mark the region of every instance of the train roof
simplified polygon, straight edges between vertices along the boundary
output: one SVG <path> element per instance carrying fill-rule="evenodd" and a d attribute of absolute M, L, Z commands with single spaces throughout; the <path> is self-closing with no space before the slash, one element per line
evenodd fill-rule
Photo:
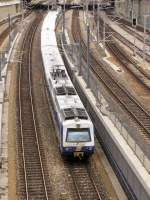
<path fill-rule="evenodd" d="M 50 87 L 53 92 L 53 95 L 55 98 L 56 103 L 60 113 L 64 120 L 71 119 L 76 119 L 76 118 L 84 120 L 90 119 L 72 83 L 65 67 L 58 48 L 55 34 L 53 35 L 51 30 L 48 28 L 46 23 L 44 28 L 43 26 L 43 29 L 41 37 L 41 44 L 42 54 L 47 81 Z M 48 22 L 50 23 L 54 23 L 55 19 L 53 19 L 54 17 L 54 12 L 52 16 L 50 13 L 47 17 L 49 18 Z"/>
<path fill-rule="evenodd" d="M 56 98 L 59 105 L 59 109 L 65 119 L 69 119 L 77 117 L 81 119 L 83 119 L 81 116 L 80 118 L 79 110 L 82 110 L 82 112 L 86 113 L 86 112 L 82 103 L 70 79 L 66 70 L 65 66 L 51 66 L 49 69 L 49 74 L 50 80 L 52 84 L 53 91 L 55 94 L 55 98 Z M 73 117 L 69 117 L 64 113 L 67 113 L 71 115 Z M 86 119 L 88 118 L 87 113 L 85 118 L 84 116 L 84 119 Z"/>

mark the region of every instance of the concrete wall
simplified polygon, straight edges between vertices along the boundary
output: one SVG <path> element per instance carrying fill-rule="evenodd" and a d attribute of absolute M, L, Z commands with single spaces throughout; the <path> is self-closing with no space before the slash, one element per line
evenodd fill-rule
<path fill-rule="evenodd" d="M 116 14 L 120 15 L 130 20 L 132 20 L 132 13 L 134 18 L 135 17 L 136 17 L 138 21 L 138 23 L 143 25 L 144 24 L 143 15 L 147 15 L 149 14 L 150 16 L 150 0 L 122 0 L 120 3 L 116 2 L 115 5 L 115 10 Z M 150 28 L 150 17 L 147 18 L 147 23 Z M 133 9 L 133 13 L 132 11 Z"/>

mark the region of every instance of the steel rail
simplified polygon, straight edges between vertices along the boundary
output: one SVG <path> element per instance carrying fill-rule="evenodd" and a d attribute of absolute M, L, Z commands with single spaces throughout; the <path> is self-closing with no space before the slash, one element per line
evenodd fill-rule
<path fill-rule="evenodd" d="M 132 27 L 132 29 L 127 25 L 120 24 L 120 27 L 130 34 L 135 35 L 136 39 L 140 40 L 142 43 L 144 40 L 144 34 L 143 36 L 139 34 L 136 30 L 137 29 L 133 29 Z M 150 46 L 150 40 L 147 39 L 147 45 Z M 148 35 L 147 36 L 148 38 Z"/>
<path fill-rule="evenodd" d="M 23 125 L 22 116 L 21 101 L 21 72 L 23 59 L 23 55 L 22 54 L 20 60 L 21 60 L 19 68 L 20 68 L 19 71 L 19 89 L 18 93 L 20 94 L 18 94 L 19 100 L 19 115 L 20 125 L 21 141 L 22 149 L 23 163 L 24 173 L 25 183 L 26 199 L 29 200 L 28 188 L 27 179 L 27 174 L 25 168 L 26 170 L 25 155 L 24 145 L 23 136 L 24 138 L 23 133 Z M 26 33 L 23 44 L 22 45 L 22 49 L 26 48 L 25 47 L 26 39 L 27 41 L 28 34 Z"/>
<path fill-rule="evenodd" d="M 77 162 L 78 163 L 74 163 L 70 164 L 72 163 L 67 164 L 68 167 L 72 178 L 76 189 L 77 191 L 78 196 L 80 200 L 82 200 L 87 199 L 85 198 L 87 197 L 82 194 L 81 195 L 81 191 L 85 193 L 87 195 L 91 195 L 92 198 L 92 194 L 93 195 L 97 196 L 96 199 L 98 200 L 102 200 L 100 193 L 98 189 L 94 180 L 94 179 L 89 171 L 88 167 L 89 167 L 87 162 L 83 163 L 82 164 Z M 86 190 L 85 191 L 84 191 L 84 187 L 85 183 L 87 183 L 91 189 L 87 192 Z M 82 188 L 81 185 L 78 185 L 82 183 L 83 182 L 79 180 L 83 177 L 84 177 L 84 183 Z M 87 185 L 86 184 L 85 188 L 86 189 L 87 189 Z M 80 181 L 79 182 L 79 183 L 76 182 Z M 90 187 L 93 186 L 92 188 Z M 93 192 L 92 190 L 93 187 Z M 87 193 L 89 192 L 89 194 Z"/>
<path fill-rule="evenodd" d="M 82 200 L 82 198 L 80 194 L 79 188 L 76 181 L 75 180 L 75 179 L 72 173 L 71 168 L 70 170 L 71 176 L 73 180 L 75 187 L 76 188 L 79 199 L 80 200 Z"/>
<path fill-rule="evenodd" d="M 30 99 L 32 114 L 32 118 L 34 126 L 35 135 L 37 147 L 38 149 L 38 153 L 40 161 L 41 170 L 43 182 L 45 194 L 45 199 L 48 200 L 48 195 L 45 178 L 43 166 L 41 155 L 40 151 L 39 142 L 37 131 L 36 122 L 35 118 L 33 100 L 32 89 L 31 72 L 31 63 L 32 45 L 33 41 L 35 32 L 37 29 L 38 25 L 34 25 L 34 23 L 30 28 L 30 29 L 28 33 L 26 35 L 24 39 L 23 48 L 24 50 L 25 46 L 25 45 L 29 37 L 30 37 L 30 44 L 28 53 L 29 61 L 28 59 L 29 71 L 29 75 L 28 79 L 29 83 L 29 89 Z M 26 145 L 24 137 L 23 123 L 22 116 L 23 115 L 22 110 L 21 92 L 21 87 L 22 71 L 22 64 L 21 62 L 20 64 L 19 81 L 19 105 L 20 115 L 19 113 L 20 119 L 21 137 L 22 142 L 23 162 L 24 174 L 25 184 L 26 198 L 27 200 L 31 199 L 30 196 L 28 189 L 29 185 L 28 180 L 28 175 L 27 171 L 25 151 L 26 147 L 25 145 Z M 23 54 L 22 56 L 22 61 L 23 63 Z M 28 35 L 30 31 L 30 36 L 28 36 Z M 32 33 L 30 30 L 33 29 Z"/>
<path fill-rule="evenodd" d="M 87 170 L 88 172 L 91 180 L 92 182 L 96 192 L 98 196 L 99 200 L 103 200 L 102 199 L 97 187 L 93 177 L 90 171 L 89 170 L 88 168 Z"/>
<path fill-rule="evenodd" d="M 130 70 L 127 65 L 130 64 L 132 64 L 137 70 L 138 72 L 139 70 L 139 74 L 140 72 L 142 76 L 143 75 L 146 80 L 149 80 L 150 78 L 150 74 L 146 73 L 146 71 L 142 69 L 138 66 L 138 64 L 135 60 L 131 58 L 131 56 L 127 54 L 124 50 L 119 47 L 116 43 L 106 42 L 106 45 L 110 50 L 118 59 L 122 65 L 123 65 L 128 69 L 129 69 L 131 73 L 139 80 L 140 80 L 141 83 L 148 88 L 150 88 L 149 84 L 144 83 L 143 80 L 141 80 L 136 76 L 132 70 Z"/>
<path fill-rule="evenodd" d="M 115 21 L 115 20 L 119 22 L 121 24 L 123 24 L 129 27 L 132 27 L 133 26 L 131 21 L 129 21 L 123 18 L 118 18 L 120 17 L 116 16 L 113 21 Z M 137 24 L 136 29 L 141 32 L 144 32 L 144 28 L 140 25 Z M 111 19 L 114 17 L 112 13 L 111 15 L 108 11 L 109 10 L 105 11 L 107 15 L 107 12 L 109 16 L 107 16 Z M 149 35 L 150 32 L 148 29 L 146 30 Z"/>

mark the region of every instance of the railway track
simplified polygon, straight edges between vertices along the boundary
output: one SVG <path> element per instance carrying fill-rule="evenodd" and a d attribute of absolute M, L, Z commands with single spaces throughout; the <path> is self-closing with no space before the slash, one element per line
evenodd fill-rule
<path fill-rule="evenodd" d="M 76 194 L 77 194 L 79 200 L 92 200 L 90 199 L 97 200 L 107 199 L 107 197 L 102 187 L 100 189 L 100 183 L 96 181 L 94 176 L 93 171 L 94 171 L 90 165 L 90 161 L 86 161 L 82 162 L 78 161 L 72 162 L 67 161 L 65 164 L 69 170 L 71 176 L 76 190 Z"/>
<path fill-rule="evenodd" d="M 111 94 L 121 105 L 132 119 L 136 122 L 138 126 L 140 131 L 147 137 L 150 137 L 150 113 L 144 109 L 136 99 L 129 94 L 129 92 L 118 83 L 113 75 L 108 72 L 106 67 L 106 63 L 101 60 L 102 61 L 97 61 L 91 52 L 90 59 L 91 57 L 90 68 L 93 72 L 94 72 L 96 76 L 105 86 Z M 83 40 L 80 30 L 80 25 L 78 19 L 78 12 L 74 10 L 73 14 L 72 29 L 73 35 L 75 42 L 79 42 L 81 37 L 81 45 L 82 49 L 83 57 L 86 61 L 87 49 L 87 48 Z M 75 28 L 78 27 L 78 29 Z"/>
<path fill-rule="evenodd" d="M 138 62 L 135 60 L 129 55 L 115 42 L 106 42 L 106 44 L 109 50 L 117 57 L 120 62 L 121 63 L 126 67 L 128 68 L 129 63 L 130 64 L 134 66 L 140 73 L 140 74 L 144 76 L 146 81 L 144 83 L 143 79 L 142 79 L 139 81 L 145 85 L 145 86 L 149 88 L 150 87 L 149 84 L 150 74 L 148 74 L 145 70 L 138 66 Z M 135 74 L 129 69 L 131 73 Z"/>
<path fill-rule="evenodd" d="M 35 32 L 36 32 L 39 23 L 42 18 L 38 14 L 30 26 L 24 38 L 22 46 L 22 51 L 24 52 L 21 57 L 22 63 L 21 61 L 19 69 L 18 86 L 18 107 L 19 129 L 17 137 L 18 145 L 19 182 L 18 181 L 19 191 L 19 199 L 24 199 L 28 200 L 32 199 L 41 200 L 47 200 L 51 199 L 51 190 L 48 172 L 45 158 L 44 149 L 42 143 L 41 138 L 38 127 L 38 122 L 36 118 L 36 113 L 34 105 L 34 101 L 32 85 L 32 60 L 31 62 L 32 54 L 32 46 Z"/>
<path fill-rule="evenodd" d="M 106 42 L 106 45 L 108 48 L 118 59 L 125 67 L 128 67 L 129 64 L 133 65 L 142 76 L 145 77 L 145 81 L 143 81 L 143 79 L 140 80 L 145 86 L 149 88 L 149 84 L 150 74 L 145 71 L 145 70 L 140 67 L 139 68 L 138 62 L 123 50 L 114 40 L 114 38 L 116 38 L 120 40 L 123 44 L 128 45 L 129 49 L 131 47 L 133 51 L 133 44 L 132 44 L 128 41 L 125 39 L 119 34 L 113 30 L 107 25 L 106 30 L 106 32 L 113 32 L 115 33 L 114 36 L 111 36 L 111 40 L 110 42 Z M 103 22 L 101 19 L 100 22 L 101 28 L 103 28 Z M 110 38 L 110 37 L 107 33 L 106 36 Z M 102 34 L 101 32 L 101 36 L 102 38 Z M 130 69 L 131 73 L 133 73 Z M 148 57 L 147 58 L 148 60 Z"/>
<path fill-rule="evenodd" d="M 134 46 L 133 43 L 121 36 L 123 35 L 120 34 L 112 28 L 111 27 L 107 25 L 107 32 L 112 32 L 115 38 L 116 38 L 120 41 L 125 45 L 129 47 L 132 51 L 134 50 Z M 136 46 L 135 49 L 136 47 L 136 54 L 140 56 L 141 57 L 143 57 L 143 52 L 140 48 Z M 128 28 L 126 27 L 128 26 L 121 26 L 124 30 L 133 35 L 134 35 L 134 32 Z M 143 41 L 142 37 L 138 34 L 136 34 L 137 39 L 141 41 L 142 43 Z M 150 55 L 146 54 L 146 61 L 149 62 L 150 62 Z M 147 46 L 148 45 L 150 44 L 148 40 Z"/>
<path fill-rule="evenodd" d="M 126 25 L 120 24 L 120 27 L 130 34 L 133 35 L 135 35 L 136 39 L 140 40 L 142 43 L 144 40 L 144 36 L 143 36 L 138 33 L 137 33 L 136 29 L 132 29 L 128 26 Z M 150 40 L 147 39 L 146 41 L 146 45 L 150 46 Z"/>
<path fill-rule="evenodd" d="M 109 10 L 104 11 L 109 15 L 108 17 L 114 21 L 117 21 L 122 24 L 126 26 L 127 27 L 132 27 L 132 22 L 127 20 L 123 18 L 119 18 L 118 16 L 115 16 L 111 13 L 107 11 Z M 141 26 L 137 24 L 136 29 L 141 32 L 144 32 L 144 28 Z M 150 33 L 149 29 L 148 31 L 147 29 L 147 33 Z"/>

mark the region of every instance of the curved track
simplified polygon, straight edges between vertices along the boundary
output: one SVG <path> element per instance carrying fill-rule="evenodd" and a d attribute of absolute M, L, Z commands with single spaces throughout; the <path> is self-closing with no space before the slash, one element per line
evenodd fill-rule
<path fill-rule="evenodd" d="M 17 137 L 18 141 L 19 170 L 19 195 L 20 199 L 27 199 L 25 200 L 34 199 L 39 200 L 43 199 L 46 200 L 50 199 L 51 195 L 51 191 L 48 173 L 46 163 L 44 152 L 40 135 L 38 128 L 38 123 L 36 119 L 36 114 L 34 106 L 34 100 L 32 92 L 32 64 L 31 60 L 32 52 L 32 45 L 35 32 L 41 19 L 37 14 L 36 18 L 30 26 L 25 36 L 22 47 L 23 52 L 24 52 L 21 58 L 22 61 L 20 65 L 19 71 L 18 86 L 19 84 L 18 93 L 19 121 L 19 125 L 20 129 Z"/>
<path fill-rule="evenodd" d="M 122 88 L 112 75 L 106 70 L 106 64 L 102 61 L 97 61 L 92 54 L 90 55 L 91 59 L 90 66 L 91 70 L 95 73 L 98 78 L 106 87 L 111 94 L 122 106 L 128 113 L 131 118 L 139 125 L 139 129 L 140 129 L 142 133 L 149 137 L 150 135 L 150 116 L 149 112 L 144 109 L 124 88 Z M 72 29 L 73 35 L 75 42 L 79 42 L 81 37 L 81 43 L 83 55 L 83 56 L 86 61 L 87 50 L 86 46 L 82 38 L 82 36 L 80 30 L 80 25 L 78 19 L 78 12 L 74 10 L 73 16 Z M 78 27 L 78 29 L 75 28 Z"/>

